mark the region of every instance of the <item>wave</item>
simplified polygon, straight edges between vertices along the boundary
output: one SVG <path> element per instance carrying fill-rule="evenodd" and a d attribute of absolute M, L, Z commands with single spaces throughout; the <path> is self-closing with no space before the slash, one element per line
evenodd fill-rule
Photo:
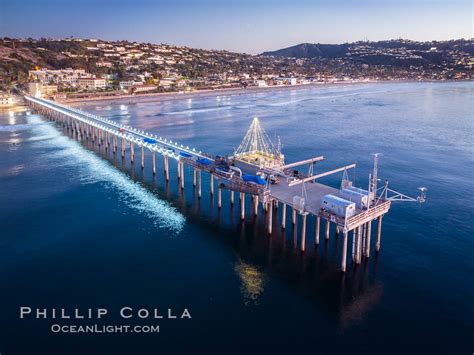
<path fill-rule="evenodd" d="M 232 106 L 228 105 L 229 106 L 223 106 L 207 108 L 195 109 L 191 109 L 180 111 L 165 112 L 156 114 L 156 116 L 167 115 L 191 114 L 196 113 L 211 112 L 216 111 L 227 110 L 232 109 Z"/>
<path fill-rule="evenodd" d="M 119 200 L 124 203 L 130 208 L 150 218 L 155 226 L 162 228 L 167 228 L 177 233 L 181 231 L 184 226 L 185 220 L 184 216 L 166 201 L 161 200 L 139 183 L 115 168 L 107 161 L 105 161 L 97 156 L 92 152 L 85 149 L 79 143 L 60 133 L 51 125 L 35 125 L 34 133 L 38 136 L 38 144 L 43 147 L 52 148 L 59 148 L 57 152 L 45 154 L 42 158 L 54 160 L 53 165 L 72 166 L 80 171 L 78 177 L 80 182 L 84 184 L 90 184 L 101 183 L 105 188 L 112 189 L 118 192 Z M 33 123 L 36 119 L 31 115 L 27 119 Z M 49 139 L 41 139 L 46 136 Z"/>

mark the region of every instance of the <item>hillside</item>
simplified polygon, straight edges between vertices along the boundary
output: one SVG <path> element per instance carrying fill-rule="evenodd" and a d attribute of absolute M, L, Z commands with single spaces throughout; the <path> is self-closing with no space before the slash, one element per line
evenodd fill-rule
<path fill-rule="evenodd" d="M 222 50 L 208 50 L 161 44 L 74 38 L 58 39 L 22 39 L 0 38 L 0 90 L 8 90 L 13 84 L 23 86 L 30 80 L 28 71 L 36 68 L 59 69 L 71 68 L 85 70 L 89 75 L 108 79 L 110 89 L 118 89 L 121 81 L 134 81 L 166 87 L 167 83 L 172 83 L 168 90 L 175 90 L 179 88 L 204 89 L 232 86 L 273 85 L 288 83 L 288 78 L 296 78 L 297 83 L 326 82 L 345 80 L 443 80 L 473 79 L 474 40 L 457 40 L 441 42 L 419 42 L 400 40 L 338 44 L 317 44 L 305 43 L 255 56 L 243 53 L 235 53 Z M 76 90 L 63 84 L 60 90 Z"/>
<path fill-rule="evenodd" d="M 393 40 L 373 42 L 360 42 L 340 44 L 303 43 L 294 46 L 273 51 L 264 52 L 260 56 L 271 57 L 284 57 L 304 59 L 350 59 L 355 62 L 372 65 L 395 66 L 405 67 L 412 66 L 442 65 L 447 63 L 454 64 L 458 61 L 459 57 L 474 56 L 474 40 L 463 40 L 444 41 L 418 42 L 406 40 Z"/>

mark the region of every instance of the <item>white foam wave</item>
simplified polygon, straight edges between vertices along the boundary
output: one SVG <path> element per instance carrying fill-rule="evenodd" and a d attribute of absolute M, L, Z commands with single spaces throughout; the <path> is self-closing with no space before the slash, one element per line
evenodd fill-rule
<path fill-rule="evenodd" d="M 149 217 L 157 227 L 166 228 L 178 233 L 182 230 L 185 222 L 185 217 L 167 202 L 159 199 L 155 195 L 145 188 L 138 182 L 133 180 L 123 173 L 119 171 L 108 162 L 101 159 L 92 152 L 85 149 L 77 142 L 63 135 L 50 125 L 37 125 L 33 131 L 38 137 L 38 142 L 43 147 L 52 147 L 59 148 L 59 150 L 46 154 L 43 158 L 54 160 L 54 164 L 69 165 L 74 166 L 79 172 L 79 181 L 84 184 L 91 183 L 101 183 L 107 188 L 115 189 L 119 194 L 119 199 L 129 207 Z M 32 117 L 32 122 L 36 119 Z M 42 139 L 46 137 L 49 139 Z"/>

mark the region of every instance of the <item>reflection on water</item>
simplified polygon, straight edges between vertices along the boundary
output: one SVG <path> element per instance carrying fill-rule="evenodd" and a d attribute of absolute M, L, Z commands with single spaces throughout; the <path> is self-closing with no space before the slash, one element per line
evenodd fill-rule
<path fill-rule="evenodd" d="M 234 269 L 240 279 L 242 284 L 240 289 L 243 296 L 245 305 L 258 305 L 260 301 L 261 296 L 264 291 L 264 287 L 265 283 L 264 274 L 258 270 L 258 268 L 250 264 L 246 263 L 239 259 L 235 265 Z"/>

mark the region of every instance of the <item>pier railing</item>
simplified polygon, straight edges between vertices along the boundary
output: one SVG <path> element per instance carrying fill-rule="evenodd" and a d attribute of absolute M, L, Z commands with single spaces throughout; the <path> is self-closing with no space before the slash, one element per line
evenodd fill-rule
<path fill-rule="evenodd" d="M 361 213 L 347 219 L 346 222 L 346 229 L 351 230 L 363 224 L 371 221 L 375 219 L 379 216 L 387 213 L 390 208 L 391 201 L 385 201 Z"/>

